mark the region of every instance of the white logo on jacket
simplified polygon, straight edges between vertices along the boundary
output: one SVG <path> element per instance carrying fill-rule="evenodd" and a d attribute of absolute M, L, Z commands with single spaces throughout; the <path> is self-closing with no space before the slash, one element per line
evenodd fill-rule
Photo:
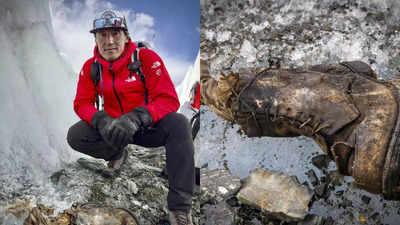
<path fill-rule="evenodd" d="M 160 66 L 162 64 L 158 61 L 157 61 L 153 63 L 152 68 L 154 69 Z"/>
<path fill-rule="evenodd" d="M 133 76 L 125 80 L 127 82 L 131 82 L 136 81 L 136 78 Z"/>

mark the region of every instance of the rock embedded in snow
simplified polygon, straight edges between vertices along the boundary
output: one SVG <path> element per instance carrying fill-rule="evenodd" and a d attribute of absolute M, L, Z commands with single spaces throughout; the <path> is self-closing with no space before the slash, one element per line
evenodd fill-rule
<path fill-rule="evenodd" d="M 260 209 L 274 217 L 286 221 L 299 221 L 304 219 L 309 209 L 308 205 L 312 197 L 311 191 L 305 186 L 299 183 L 296 177 L 286 174 L 280 172 L 266 171 L 259 169 L 257 169 L 251 172 L 244 185 L 237 195 L 237 197 L 242 203 L 254 206 Z"/>
<path fill-rule="evenodd" d="M 238 191 L 241 186 L 240 178 L 236 176 L 231 174 L 228 170 L 224 169 L 220 169 L 210 170 L 207 168 L 203 168 L 200 173 L 201 185 L 200 193 L 201 191 L 200 201 L 201 203 L 210 202 L 217 203 L 223 200 L 227 197 L 234 194 Z"/>

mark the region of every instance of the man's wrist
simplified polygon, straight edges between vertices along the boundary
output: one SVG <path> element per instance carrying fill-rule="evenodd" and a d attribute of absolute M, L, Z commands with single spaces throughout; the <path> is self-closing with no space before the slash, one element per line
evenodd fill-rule
<path fill-rule="evenodd" d="M 138 121 L 140 127 L 147 127 L 151 126 L 153 119 L 150 112 L 144 107 L 138 107 L 131 111 L 132 117 L 136 118 Z"/>

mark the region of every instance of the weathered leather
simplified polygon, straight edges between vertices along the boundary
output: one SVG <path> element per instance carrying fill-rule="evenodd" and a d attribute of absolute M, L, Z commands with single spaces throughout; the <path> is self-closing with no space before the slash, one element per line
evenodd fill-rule
<path fill-rule="evenodd" d="M 395 96 L 397 100 L 397 107 L 398 109 L 397 114 L 397 118 L 394 129 L 392 133 L 388 150 L 386 157 L 383 174 L 383 193 L 386 199 L 400 199 L 400 149 L 400 105 L 400 78 L 390 81 L 394 85 L 395 91 Z"/>
<path fill-rule="evenodd" d="M 353 168 L 348 170 L 354 178 L 357 185 L 366 190 L 375 193 L 382 193 L 382 184 L 383 170 L 386 154 L 389 146 L 390 138 L 392 134 L 397 117 L 397 102 L 394 95 L 393 85 L 388 83 L 378 82 L 374 79 L 356 74 L 352 86 L 350 95 L 361 114 L 353 126 L 348 128 L 352 130 L 346 141 L 354 150 L 354 161 L 352 162 Z"/>
<path fill-rule="evenodd" d="M 300 123 L 299 128 L 309 125 L 312 129 L 299 133 L 300 135 L 311 136 L 318 132 L 325 136 L 331 136 L 346 125 L 354 120 L 359 116 L 359 112 L 345 91 L 351 82 L 351 77 L 347 76 L 346 77 L 311 71 L 270 70 L 260 73 L 254 80 L 254 75 L 250 74 L 240 74 L 240 86 L 243 87 L 250 83 L 244 90 L 240 96 L 239 103 L 239 111 L 243 113 L 252 112 L 259 114 L 269 114 L 271 118 L 275 119 L 280 118 Z M 273 133 L 273 130 L 264 131 L 264 129 L 258 132 L 252 131 L 251 134 L 256 133 L 260 136 Z"/>
<path fill-rule="evenodd" d="M 393 84 L 376 80 L 376 74 L 364 63 L 357 61 L 340 64 L 317 65 L 306 69 L 284 70 L 268 70 L 258 73 L 250 70 L 236 74 L 231 74 L 216 81 L 208 75 L 203 77 L 203 71 L 208 74 L 205 61 L 202 65 L 202 103 L 207 105 L 219 115 L 224 118 L 238 123 L 245 134 L 250 137 L 257 136 L 280 136 L 289 137 L 303 135 L 311 137 L 316 141 L 323 151 L 329 155 L 335 161 L 340 172 L 344 174 L 353 176 L 356 184 L 361 188 L 373 193 L 384 193 L 386 198 L 400 198 L 394 192 L 398 177 L 394 183 L 392 178 L 399 176 L 400 168 L 398 161 L 391 158 L 400 159 L 400 150 L 392 146 L 398 146 L 395 138 L 391 138 L 394 130 L 399 110 L 396 95 L 398 91 Z"/>

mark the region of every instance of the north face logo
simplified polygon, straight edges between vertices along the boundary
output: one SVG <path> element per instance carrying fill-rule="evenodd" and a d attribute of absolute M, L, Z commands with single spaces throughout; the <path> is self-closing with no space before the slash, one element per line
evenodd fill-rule
<path fill-rule="evenodd" d="M 153 63 L 152 68 L 154 69 L 160 66 L 162 64 L 158 61 L 157 61 Z"/>
<path fill-rule="evenodd" d="M 132 77 L 129 78 L 124 81 L 128 82 L 131 82 L 136 81 L 136 78 L 132 76 Z"/>

